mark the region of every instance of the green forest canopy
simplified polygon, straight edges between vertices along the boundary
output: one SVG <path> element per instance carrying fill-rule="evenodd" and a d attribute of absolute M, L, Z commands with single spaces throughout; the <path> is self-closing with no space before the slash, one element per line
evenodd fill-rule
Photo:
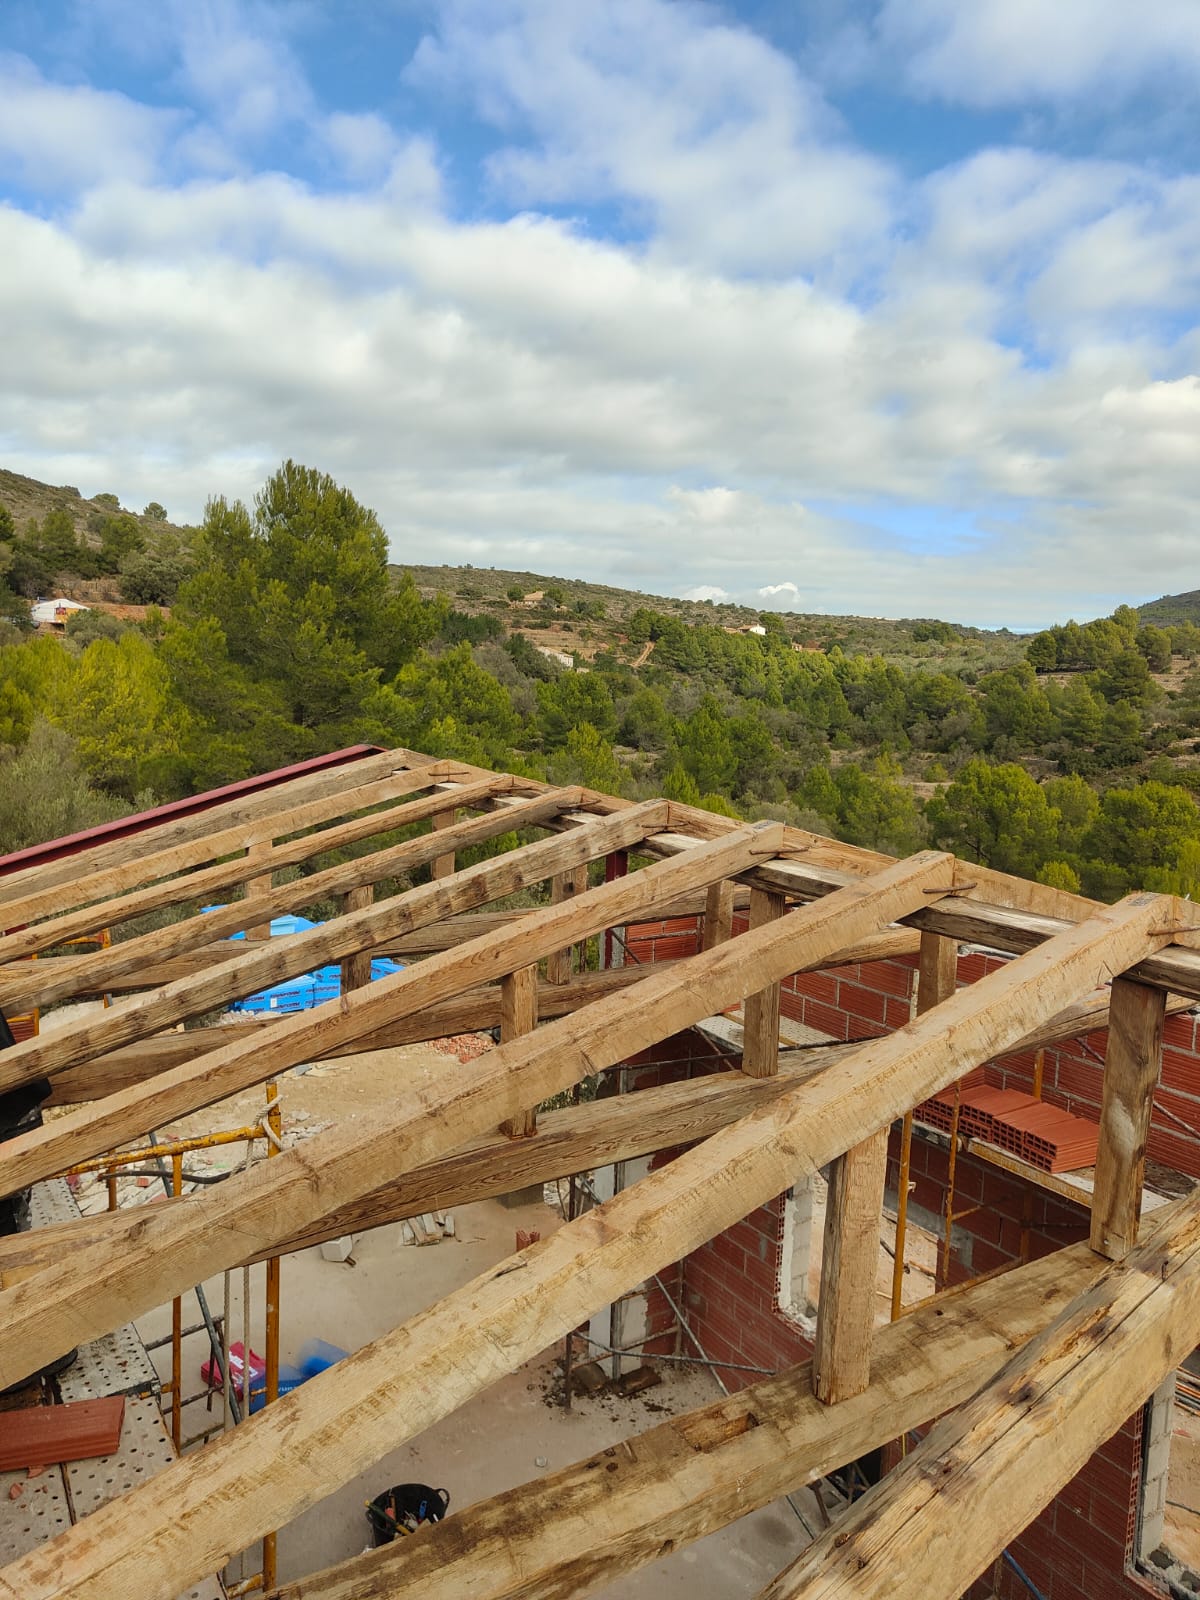
<path fill-rule="evenodd" d="M 988 655 L 986 637 L 933 621 L 906 625 L 899 656 L 851 646 L 852 629 L 814 646 L 809 620 L 765 613 L 750 633 L 697 607 L 631 603 L 610 619 L 604 594 L 539 579 L 540 601 L 505 573 L 451 595 L 422 593 L 410 573 L 389 568 L 386 536 L 375 515 L 325 474 L 285 461 L 248 506 L 214 497 L 198 530 L 171 529 L 153 501 L 139 519 L 98 496 L 82 526 L 60 505 L 19 529 L 0 505 L 0 569 L 9 593 L 0 649 L 0 758 L 5 762 L 0 849 L 12 849 L 134 805 L 177 797 L 357 741 L 407 745 L 436 754 L 638 797 L 655 792 L 748 817 L 779 816 L 875 848 L 905 853 L 930 841 L 994 867 L 1110 898 L 1135 885 L 1190 894 L 1200 878 L 1200 763 L 1200 630 L 1191 619 L 1159 626 L 1125 605 L 1094 623 L 1067 623 Z M 95 610 L 72 618 L 64 637 L 32 636 L 22 626 L 21 594 L 100 579 L 170 606 L 129 625 Z M 590 658 L 566 669 L 535 645 L 539 630 L 568 631 Z"/>

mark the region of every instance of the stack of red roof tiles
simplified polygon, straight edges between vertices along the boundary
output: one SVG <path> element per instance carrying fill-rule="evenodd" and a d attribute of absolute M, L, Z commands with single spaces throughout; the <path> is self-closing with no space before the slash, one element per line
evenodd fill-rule
<path fill-rule="evenodd" d="M 958 1087 L 959 1132 L 998 1146 L 1044 1171 L 1063 1172 L 1095 1165 L 1099 1129 L 1096 1124 L 1018 1090 L 1002 1089 L 976 1083 Z M 917 1119 L 943 1131 L 952 1131 L 956 1093 L 953 1087 L 940 1092 L 915 1110 Z"/>

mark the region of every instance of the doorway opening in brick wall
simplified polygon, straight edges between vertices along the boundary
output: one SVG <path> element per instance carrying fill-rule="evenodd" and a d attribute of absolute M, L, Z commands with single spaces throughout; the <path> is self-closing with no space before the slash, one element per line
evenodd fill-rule
<path fill-rule="evenodd" d="M 1137 1542 L 1138 1565 L 1149 1573 L 1191 1593 L 1200 1587 L 1200 1350 L 1194 1351 L 1149 1399 L 1143 1417 L 1142 1469 Z"/>
<path fill-rule="evenodd" d="M 808 1337 L 814 1336 L 824 1247 L 829 1169 L 822 1169 L 817 1175 L 798 1181 L 784 1198 L 778 1294 L 780 1310 Z M 935 1217 L 914 1216 L 911 1203 L 904 1236 L 901 1306 L 906 1309 L 935 1294 L 939 1244 Z M 892 1321 L 893 1278 L 896 1249 L 896 1198 L 893 1192 L 884 1198 L 876 1276 L 875 1319 L 878 1326 Z"/>

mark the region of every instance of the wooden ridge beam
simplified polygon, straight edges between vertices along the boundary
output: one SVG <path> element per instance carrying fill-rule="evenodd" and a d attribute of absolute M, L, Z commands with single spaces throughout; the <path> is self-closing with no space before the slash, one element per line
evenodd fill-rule
<path fill-rule="evenodd" d="M 542 1114 L 535 1139 L 517 1141 L 495 1132 L 409 1172 L 294 1233 L 252 1259 L 296 1251 L 348 1233 L 369 1231 L 436 1208 L 445 1210 L 610 1163 L 692 1143 L 709 1136 L 793 1084 L 810 1079 L 857 1046 L 836 1044 L 789 1053 L 774 1080 L 753 1080 L 736 1069 L 637 1091 L 636 1095 L 615 1095 Z M 51 1266 L 65 1254 L 90 1243 L 132 1238 L 139 1230 L 140 1207 L 95 1215 L 0 1238 L 0 1271 Z M 192 1206 L 196 1196 L 157 1201 L 155 1214 Z M 591 976 L 612 979 L 622 968 Z"/>
<path fill-rule="evenodd" d="M 579 852 L 579 831 L 512 852 L 435 885 L 425 885 L 356 913 L 335 918 L 301 934 L 248 947 L 224 963 L 139 998 L 120 1003 L 72 1027 L 55 1030 L 12 1046 L 0 1056 L 0 1091 L 37 1076 L 49 1074 L 331 960 L 369 948 L 412 927 L 418 919 L 436 921 L 532 882 L 542 860 Z M 560 810 L 562 801 L 548 795 L 514 803 L 502 822 L 490 815 L 463 826 L 499 830 L 506 825 L 530 825 Z M 290 903 L 282 890 L 270 896 L 271 915 Z M 221 913 L 215 912 L 196 920 L 220 925 Z M 248 906 L 238 914 L 252 920 L 261 913 Z M 326 874 L 306 879 L 303 895 Z M 331 887 L 347 887 L 340 877 L 329 881 Z"/>
<path fill-rule="evenodd" d="M 51 1081 L 50 1104 L 81 1104 L 145 1081 L 169 1069 L 239 1040 L 269 1041 L 274 1022 L 247 1020 L 179 1033 L 171 1032 L 155 1035 L 60 1072 Z M 489 1029 L 500 1025 L 501 995 L 497 985 L 484 985 L 384 1025 L 374 1033 L 329 1047 L 319 1059 L 329 1060 Z M 579 974 L 564 985 L 539 985 L 539 1012 L 544 1020 L 565 1015 L 598 998 L 637 983 L 645 975 L 635 967 Z"/>
<path fill-rule="evenodd" d="M 427 768 L 438 763 L 421 753 L 397 749 L 293 779 L 254 794 L 240 796 L 182 818 L 161 821 L 130 835 L 104 842 L 51 861 L 21 868 L 0 876 L 0 907 L 62 884 L 74 884 L 79 878 L 141 860 L 147 854 L 200 839 L 231 826 L 257 824 L 292 806 L 299 806 L 327 796 L 346 793 L 409 768 Z M 464 763 L 454 762 L 455 767 L 476 777 L 485 775 Z"/>
<path fill-rule="evenodd" d="M 994 1373 L 1014 1348 L 1041 1331 L 1103 1268 L 1082 1244 L 985 1281 L 947 1293 L 878 1333 L 873 1388 L 832 1411 L 814 1399 L 809 1364 L 791 1368 L 726 1398 L 678 1416 L 574 1464 L 466 1507 L 414 1539 L 405 1539 L 280 1587 L 267 1600 L 381 1600 L 397 1594 L 415 1600 L 552 1600 L 588 1594 L 824 1476 L 965 1399 Z"/>
<path fill-rule="evenodd" d="M 503 930 L 310 1009 L 279 1019 L 268 1036 L 246 1037 L 163 1073 L 146 1084 L 123 1091 L 0 1145 L 0 1193 L 10 1193 L 152 1130 L 185 1113 L 216 1102 L 343 1042 L 369 1035 L 382 1026 L 508 972 L 550 949 L 548 931 L 560 927 L 594 933 L 625 906 L 651 902 L 661 886 L 706 870 L 703 853 L 694 857 L 675 874 L 636 874 L 624 894 L 595 892 L 567 906 L 546 908 L 536 927 Z M 477 903 L 540 877 L 564 862 L 605 853 L 612 839 L 635 837 L 661 813 L 658 803 L 650 802 L 487 862 L 301 935 L 292 945 L 341 928 L 341 946 L 330 953 L 362 948 L 362 940 L 344 927 L 403 926 L 422 911 L 435 918 L 451 902 Z M 749 828 L 729 842 L 732 859 L 745 859 L 762 832 Z M 99 1023 L 85 1024 L 81 1032 L 92 1037 L 112 1024 L 112 1010 Z M 8 1058 L 29 1047 L 17 1045 L 0 1056 L 0 1074 Z M 265 962 L 272 952 L 247 957 L 244 966 Z M 79 1061 L 91 1053 L 78 1044 L 69 1053 Z M 148 1012 L 159 1003 L 151 996 L 140 1008 Z"/>
<path fill-rule="evenodd" d="M 163 1600 L 229 1557 L 228 1527 L 246 1544 L 294 1516 L 407 1437 L 412 1437 L 638 1281 L 690 1251 L 902 1110 L 960 1073 L 963 1061 L 1009 1045 L 1077 992 L 1169 938 L 1170 901 L 1135 895 L 975 985 L 904 1029 L 845 1058 L 812 1083 L 801 1085 L 499 1266 L 268 1408 L 245 1424 L 0 1574 L 20 1600 L 49 1600 L 65 1590 L 77 1600 Z M 652 1025 L 656 1038 L 672 1031 L 709 998 L 758 986 L 795 963 L 796 946 L 836 946 L 894 918 L 946 876 L 946 859 L 927 853 L 645 981 L 651 1015 L 622 995 L 589 1009 L 589 1028 L 572 1017 L 492 1053 L 489 1065 L 506 1069 L 500 1095 L 491 1092 L 484 1058 L 461 1100 L 469 1117 L 516 1110 L 531 1098 L 531 1058 L 548 1053 L 559 1082 L 594 1065 L 591 1049 L 622 1059 Z M 11 1367 L 48 1359 L 65 1333 L 55 1301 L 89 1250 L 60 1272 L 45 1272 L 0 1293 L 0 1383 Z M 410 1129 L 366 1142 L 370 1160 L 410 1164 L 411 1140 L 428 1148 L 451 1115 L 443 1084 Z M 156 1219 L 149 1217 L 142 1239 L 141 1274 L 119 1299 L 127 1317 L 147 1290 L 161 1300 L 162 1279 L 154 1267 Z M 102 1313 L 122 1272 L 109 1252 L 105 1282 L 90 1273 L 86 1308 L 74 1293 L 74 1324 Z M 286 1168 L 295 1151 L 219 1187 L 241 1203 L 240 1236 L 254 1231 L 245 1211 L 255 1180 Z M 213 1241 L 187 1236 L 170 1261 L 172 1274 L 193 1282 Z M 316 1162 L 312 1141 L 302 1181 L 309 1191 L 330 1174 Z M 353 1132 L 338 1130 L 336 1174 L 345 1175 Z"/>
<path fill-rule="evenodd" d="M 956 860 L 954 871 L 957 892 L 901 919 L 906 927 L 945 935 L 961 943 L 974 943 L 1009 955 L 1023 955 L 1094 914 L 1104 904 Z M 785 834 L 786 860 L 773 861 L 744 877 L 745 882 L 807 902 L 847 885 L 876 863 L 892 859 L 788 827 Z M 1200 948 L 1195 927 L 1182 915 L 1172 943 L 1157 950 L 1124 976 L 1200 1001 Z M 647 847 L 666 856 L 685 847 L 688 836 L 717 837 L 732 825 L 731 820 L 671 801 L 672 826 L 680 831 L 659 836 Z"/>
<path fill-rule="evenodd" d="M 857 1502 L 799 1558 L 762 1591 L 759 1600 L 955 1600 L 1078 1471 L 1200 1339 L 1200 1194 L 1174 1204 L 1130 1254 L 1077 1295 L 1048 1328 L 1009 1361 L 983 1390 L 936 1425 L 904 1462 Z"/>
<path fill-rule="evenodd" d="M 81 958 L 77 966 L 49 977 L 42 972 L 42 962 L 19 962 L 8 967 L 0 977 L 0 1003 L 8 1010 L 58 1001 L 86 989 L 105 991 L 110 977 L 137 972 L 140 966 L 198 948 L 245 930 L 250 938 L 258 925 L 268 929 L 271 918 L 297 910 L 327 896 L 337 896 L 429 862 L 436 847 L 428 834 L 337 864 L 278 887 L 270 887 L 270 873 L 261 891 Z M 576 802 L 570 790 L 511 801 L 455 826 L 455 835 L 467 844 L 483 842 L 517 827 L 544 825 Z M 278 958 L 289 960 L 319 946 L 334 927 L 349 925 L 349 918 L 336 918 L 274 947 Z M 490 780 L 472 789 L 477 803 L 501 799 Z M 429 816 L 429 799 L 402 808 L 413 822 Z M 296 967 L 281 976 L 307 970 L 318 961 Z M 375 816 L 364 820 L 378 833 Z M 388 828 L 402 825 L 400 812 Z"/>
<path fill-rule="evenodd" d="M 947 871 L 945 857 L 929 852 L 820 904 L 654 974 L 638 985 L 465 1064 L 449 1060 L 398 1093 L 394 1106 L 327 1131 L 269 1162 L 236 1175 L 200 1196 L 186 1224 L 161 1215 L 145 1216 L 135 1251 L 81 1250 L 54 1272 L 40 1275 L 36 1298 L 21 1284 L 0 1294 L 0 1387 L 51 1359 L 51 1347 L 66 1339 L 62 1351 L 83 1340 L 82 1322 L 100 1333 L 173 1296 L 175 1283 L 192 1284 L 255 1250 L 266 1250 L 287 1235 L 514 1114 L 696 1021 L 805 958 L 813 961 L 893 917 Z M 714 844 L 697 846 L 692 858 L 657 864 L 549 910 L 542 934 L 546 950 L 560 947 L 573 917 L 602 906 L 606 917 L 640 893 L 643 905 L 731 874 L 777 843 L 777 825 L 758 824 Z M 344 998 L 342 1007 L 364 1007 L 384 984 L 400 982 L 401 974 Z M 608 830 L 635 817 L 628 811 L 596 825 Z M 497 953 L 511 969 L 522 962 L 512 947 Z M 273 1071 L 259 1050 L 256 1070 Z"/>
<path fill-rule="evenodd" d="M 21 961 L 27 957 L 168 906 L 202 899 L 264 876 L 264 893 L 269 891 L 272 871 L 429 819 L 444 802 L 439 795 L 371 812 L 275 846 L 267 838 L 237 857 L 183 874 L 165 864 L 172 852 L 144 861 L 145 884 L 116 898 L 95 900 L 81 883 L 75 910 L 63 908 L 60 891 L 59 915 L 0 937 L 0 964 Z M 373 808 L 385 799 L 404 799 L 416 787 L 430 788 L 433 781 L 407 774 L 371 787 Z M 482 804 L 500 794 L 511 793 L 512 781 L 502 778 L 463 785 L 463 805 Z M 13 984 L 30 973 L 0 971 L 0 1001 L 8 1002 Z M 79 964 L 86 971 L 90 959 L 85 957 Z"/>
<path fill-rule="evenodd" d="M 514 910 L 460 915 L 385 943 L 373 953 L 401 960 L 453 948 L 497 927 L 537 915 L 538 906 Z M 239 942 L 227 940 L 163 961 L 153 963 L 130 975 L 109 977 L 108 992 L 130 993 L 154 988 L 209 968 L 243 951 Z M 917 952 L 921 935 L 906 928 L 887 929 L 847 951 L 839 953 L 838 964 L 906 957 Z M 673 906 L 662 908 L 658 916 L 664 919 L 697 914 L 704 908 L 696 903 L 696 897 L 685 897 Z M 80 957 L 42 956 L 41 965 L 55 973 L 59 964 L 79 963 Z M 748 907 L 750 890 L 746 889 L 735 897 L 740 909 Z"/>

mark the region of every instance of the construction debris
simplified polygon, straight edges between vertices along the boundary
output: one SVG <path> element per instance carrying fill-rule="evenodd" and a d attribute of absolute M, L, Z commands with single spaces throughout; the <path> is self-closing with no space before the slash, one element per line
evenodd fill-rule
<path fill-rule="evenodd" d="M 401 1220 L 401 1234 L 404 1245 L 427 1245 L 440 1244 L 444 1238 L 452 1238 L 456 1235 L 453 1214 L 445 1212 L 436 1212 L 417 1215 Z"/>

